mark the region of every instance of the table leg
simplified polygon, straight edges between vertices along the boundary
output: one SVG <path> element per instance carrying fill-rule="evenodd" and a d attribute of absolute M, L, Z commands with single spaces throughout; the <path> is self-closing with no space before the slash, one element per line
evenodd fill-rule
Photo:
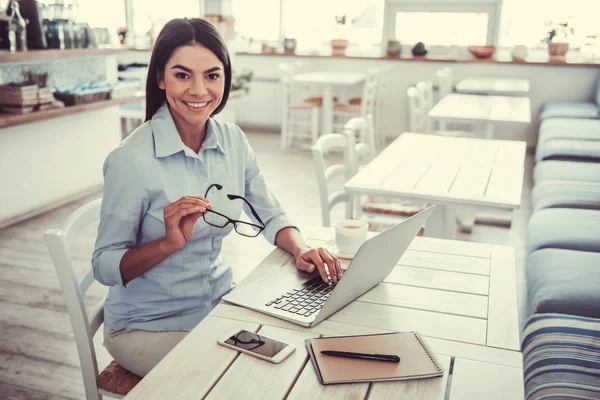
<path fill-rule="evenodd" d="M 425 228 L 425 236 L 449 239 L 455 239 L 457 226 L 456 219 L 456 205 L 446 205 L 438 203 L 433 214 L 428 221 Z"/>
<path fill-rule="evenodd" d="M 329 133 L 333 133 L 332 127 L 333 125 L 333 104 L 332 91 L 331 86 L 325 85 L 323 88 L 323 99 L 322 122 L 322 130 L 321 135 Z"/>

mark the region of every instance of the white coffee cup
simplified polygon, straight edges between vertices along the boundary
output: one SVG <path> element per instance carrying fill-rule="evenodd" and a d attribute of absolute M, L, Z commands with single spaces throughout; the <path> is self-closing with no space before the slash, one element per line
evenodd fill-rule
<path fill-rule="evenodd" d="M 346 219 L 340 221 L 335 224 L 335 243 L 341 254 L 348 255 L 354 255 L 358 250 L 367 237 L 368 225 L 365 221 L 359 220 Z"/>

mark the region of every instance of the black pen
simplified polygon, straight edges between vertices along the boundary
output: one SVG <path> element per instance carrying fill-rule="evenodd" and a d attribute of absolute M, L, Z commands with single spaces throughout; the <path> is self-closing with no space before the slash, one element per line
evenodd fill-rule
<path fill-rule="evenodd" d="M 376 354 L 372 354 L 360 353 L 341 351 L 327 350 L 323 350 L 320 354 L 343 357 L 361 359 L 365 359 L 381 361 L 394 362 L 400 362 L 400 357 L 396 355 Z"/>

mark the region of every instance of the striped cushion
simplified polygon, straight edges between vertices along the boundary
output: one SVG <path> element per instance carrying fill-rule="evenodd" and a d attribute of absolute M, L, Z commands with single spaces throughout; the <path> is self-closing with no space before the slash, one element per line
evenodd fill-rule
<path fill-rule="evenodd" d="M 600 320 L 596 319 L 559 314 L 535 314 L 528 320 L 524 329 L 522 347 L 524 361 L 524 379 L 526 400 L 563 400 L 576 399 L 581 400 L 600 399 Z"/>

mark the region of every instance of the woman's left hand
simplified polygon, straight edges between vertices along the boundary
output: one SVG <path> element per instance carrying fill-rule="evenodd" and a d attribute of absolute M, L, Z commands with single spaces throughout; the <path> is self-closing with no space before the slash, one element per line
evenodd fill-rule
<path fill-rule="evenodd" d="M 331 281 L 335 283 L 342 277 L 342 270 L 340 262 L 338 258 L 330 253 L 327 249 L 321 247 L 317 248 L 307 247 L 299 247 L 295 253 L 296 267 L 301 270 L 311 273 L 317 268 L 324 282 L 329 282 L 328 275 L 331 277 Z"/>

